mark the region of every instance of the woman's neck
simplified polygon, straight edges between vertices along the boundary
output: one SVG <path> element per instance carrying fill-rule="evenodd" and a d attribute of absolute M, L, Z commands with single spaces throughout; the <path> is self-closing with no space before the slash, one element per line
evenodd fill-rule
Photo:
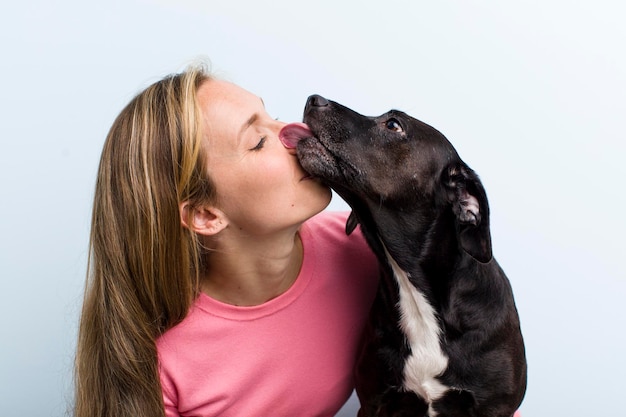
<path fill-rule="evenodd" d="M 212 298 L 228 304 L 240 306 L 252 306 L 262 304 L 280 295 L 289 289 L 295 281 L 301 268 L 303 255 L 302 243 L 298 234 L 291 233 L 287 235 L 257 240 L 251 238 L 239 239 L 226 236 L 220 240 L 209 256 L 209 271 L 203 279 L 201 288 L 203 292 Z"/>

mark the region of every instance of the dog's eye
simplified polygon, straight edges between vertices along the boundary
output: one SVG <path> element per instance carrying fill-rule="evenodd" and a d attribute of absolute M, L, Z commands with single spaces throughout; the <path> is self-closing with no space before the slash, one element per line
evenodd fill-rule
<path fill-rule="evenodd" d="M 386 128 L 394 132 L 399 133 L 403 132 L 403 129 L 399 122 L 394 118 L 392 118 L 386 121 Z"/>

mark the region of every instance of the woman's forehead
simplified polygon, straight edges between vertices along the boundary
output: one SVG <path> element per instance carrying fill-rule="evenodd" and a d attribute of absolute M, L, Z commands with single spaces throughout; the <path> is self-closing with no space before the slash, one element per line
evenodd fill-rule
<path fill-rule="evenodd" d="M 215 112 L 222 110 L 230 111 L 238 109 L 243 112 L 249 108 L 256 108 L 260 105 L 262 108 L 263 102 L 259 97 L 233 83 L 221 80 L 207 80 L 199 87 L 198 95 L 200 104 L 204 111 Z"/>

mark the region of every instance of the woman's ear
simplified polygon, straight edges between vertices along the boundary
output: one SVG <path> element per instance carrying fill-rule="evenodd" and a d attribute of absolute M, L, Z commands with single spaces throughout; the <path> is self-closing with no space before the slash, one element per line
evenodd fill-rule
<path fill-rule="evenodd" d="M 200 235 L 208 236 L 212 236 L 223 230 L 228 224 L 227 219 L 223 212 L 216 208 L 211 206 L 195 206 L 189 203 L 189 201 L 185 201 L 180 204 L 179 208 L 182 225 L 188 229 Z"/>

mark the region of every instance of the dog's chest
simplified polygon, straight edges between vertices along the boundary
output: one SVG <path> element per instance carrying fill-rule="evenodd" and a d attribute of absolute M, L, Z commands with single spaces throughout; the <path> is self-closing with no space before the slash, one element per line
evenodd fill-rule
<path fill-rule="evenodd" d="M 402 270 L 388 253 L 386 254 L 399 288 L 399 297 L 398 306 L 400 314 L 400 327 L 406 338 L 411 351 L 409 356 L 405 360 L 403 374 L 404 378 L 403 389 L 414 392 L 430 403 L 441 397 L 448 388 L 436 378 L 446 370 L 448 363 L 448 359 L 441 349 L 440 340 L 441 330 L 436 316 L 436 312 L 424 296 L 409 280 L 408 274 Z"/>

